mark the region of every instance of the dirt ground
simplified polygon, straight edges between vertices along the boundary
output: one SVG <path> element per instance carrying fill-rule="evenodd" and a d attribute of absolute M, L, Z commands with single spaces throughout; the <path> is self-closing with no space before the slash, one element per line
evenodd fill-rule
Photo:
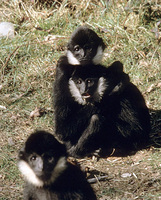
<path fill-rule="evenodd" d="M 80 165 L 82 170 L 86 171 L 87 178 L 90 182 L 94 179 L 94 183 L 90 183 L 94 189 L 99 200 L 131 200 L 135 199 L 140 200 L 161 200 L 161 141 L 161 128 L 160 111 L 153 111 L 152 120 L 152 124 L 151 145 L 146 149 L 139 151 L 135 154 L 130 156 L 124 157 L 114 157 L 102 158 L 98 159 L 94 158 L 89 158 L 74 160 L 73 158 L 69 158 L 70 161 Z M 30 132 L 27 128 L 31 128 L 29 125 L 23 126 L 26 122 L 23 117 L 23 121 L 19 120 L 15 121 L 21 126 L 25 127 L 25 128 L 20 137 L 19 131 L 14 135 L 8 133 L 8 135 L 2 133 L 1 138 L 3 144 L 0 149 L 1 156 L 2 160 L 0 162 L 0 200 L 22 200 L 23 183 L 24 183 L 23 179 L 17 167 L 17 154 L 18 150 L 24 142 L 25 139 Z M 11 123 L 12 119 L 14 122 L 13 116 L 10 120 L 10 122 L 14 127 L 16 124 Z M 26 121 L 29 123 L 33 123 L 33 121 Z"/>
<path fill-rule="evenodd" d="M 98 159 L 94 158 L 85 159 L 77 160 L 83 170 L 87 171 L 86 173 L 89 181 L 93 181 L 93 177 L 95 182 L 96 183 L 92 183 L 92 186 L 96 192 L 99 200 L 129 200 L 133 199 L 142 200 L 150 200 L 152 199 L 161 200 L 161 147 L 161 128 L 160 111 L 151 111 L 152 126 L 151 137 L 151 144 L 149 144 L 149 148 L 139 151 L 133 155 L 125 157 L 112 157 Z"/>
<path fill-rule="evenodd" d="M 161 199 L 161 160 L 156 160 L 156 156 L 161 153 L 161 149 L 151 148 L 150 149 L 137 152 L 135 155 L 126 157 L 110 157 L 105 159 L 101 159 L 98 161 L 95 159 L 87 159 L 79 160 L 79 163 L 84 167 L 88 168 L 87 176 L 89 180 L 93 180 L 94 176 L 96 182 L 92 185 L 98 196 L 99 200 L 107 200 L 114 199 L 112 200 L 127 199 L 140 199 L 138 200 L 145 199 Z M 98 180 L 101 176 L 103 180 Z"/>

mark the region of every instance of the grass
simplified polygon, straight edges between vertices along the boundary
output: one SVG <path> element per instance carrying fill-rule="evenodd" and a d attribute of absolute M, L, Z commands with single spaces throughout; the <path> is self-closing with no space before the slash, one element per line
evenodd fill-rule
<path fill-rule="evenodd" d="M 63 54 L 68 40 L 71 34 L 76 27 L 83 24 L 88 24 L 102 37 L 107 46 L 103 62 L 107 66 L 115 60 L 120 60 L 124 65 L 124 69 L 130 76 L 132 82 L 137 85 L 143 94 L 149 108 L 152 109 L 154 114 L 152 124 L 154 134 L 160 134 L 161 116 L 159 111 L 161 110 L 161 64 L 160 66 L 161 54 L 160 42 L 161 40 L 161 8 L 158 0 L 149 0 L 129 1 L 122 0 L 114 1 L 111 0 L 107 1 L 86 0 L 79 2 L 75 0 L 71 1 L 65 0 L 51 6 L 48 4 L 42 5 L 42 3 L 33 4 L 32 1 L 12 0 L 8 1 L 2 0 L 0 7 L 0 21 L 8 21 L 15 24 L 15 37 L 11 39 L 4 38 L 0 40 L 0 132 L 1 136 L 0 141 L 0 200 L 15 199 L 22 199 L 23 180 L 17 168 L 17 154 L 29 134 L 36 129 L 44 129 L 53 132 L 53 125 L 52 90 L 52 85 L 55 75 L 55 69 L 58 58 Z M 97 162 L 90 159 L 84 159 L 83 164 L 88 166 L 92 169 L 108 174 L 109 180 L 95 183 L 93 186 L 100 200 L 111 199 L 157 199 L 161 198 L 161 188 L 160 184 L 161 176 L 160 170 L 161 164 L 160 148 L 152 148 L 148 150 L 140 151 L 136 155 L 125 158 L 115 158 L 101 159 Z M 38 117 L 30 117 L 31 112 L 37 108 L 42 109 L 42 115 Z M 121 175 L 127 172 L 133 175 L 122 179 Z M 155 140 L 160 147 L 160 139 Z"/>

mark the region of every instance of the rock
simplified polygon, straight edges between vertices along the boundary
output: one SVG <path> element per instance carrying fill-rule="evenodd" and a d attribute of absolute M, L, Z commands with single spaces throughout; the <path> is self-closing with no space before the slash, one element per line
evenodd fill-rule
<path fill-rule="evenodd" d="M 10 146 L 14 146 L 15 144 L 15 143 L 12 138 L 9 138 L 8 141 L 8 145 Z"/>
<path fill-rule="evenodd" d="M 7 108 L 4 106 L 0 105 L 0 110 L 5 110 Z"/>
<path fill-rule="evenodd" d="M 123 178 L 131 177 L 131 173 L 124 173 L 120 176 Z"/>
<path fill-rule="evenodd" d="M 0 25 L 0 38 L 4 37 L 13 38 L 14 36 L 14 25 L 12 23 L 8 22 L 1 22 Z"/>

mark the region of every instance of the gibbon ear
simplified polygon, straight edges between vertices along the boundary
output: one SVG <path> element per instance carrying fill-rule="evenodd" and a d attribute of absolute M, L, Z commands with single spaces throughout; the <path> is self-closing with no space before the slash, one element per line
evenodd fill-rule
<path fill-rule="evenodd" d="M 113 64 L 109 66 L 108 69 L 112 70 L 114 72 L 123 72 L 123 64 L 119 61 L 114 61 L 116 62 L 112 63 Z"/>
<path fill-rule="evenodd" d="M 18 154 L 18 158 L 21 158 L 19 159 L 23 158 L 25 150 L 25 145 L 23 145 L 23 146 L 20 150 Z"/>

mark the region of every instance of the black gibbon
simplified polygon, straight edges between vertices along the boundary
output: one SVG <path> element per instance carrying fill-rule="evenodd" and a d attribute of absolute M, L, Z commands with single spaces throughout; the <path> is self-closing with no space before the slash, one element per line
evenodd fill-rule
<path fill-rule="evenodd" d="M 62 90 L 66 91 L 68 88 L 68 81 L 74 69 L 75 65 L 80 65 L 95 64 L 100 64 L 103 56 L 103 52 L 105 48 L 105 45 L 102 39 L 91 29 L 86 26 L 79 26 L 73 33 L 67 45 L 67 51 L 65 55 L 60 57 L 57 64 L 56 71 L 56 73 L 53 90 L 54 88 L 53 99 L 53 104 L 55 104 L 55 101 L 59 101 L 59 97 L 61 94 Z"/>
<path fill-rule="evenodd" d="M 94 153 L 99 149 L 100 156 L 108 156 L 112 149 L 115 148 L 117 152 L 121 152 L 122 155 L 130 154 L 130 152 L 138 150 L 145 147 L 149 139 L 150 125 L 150 121 L 149 112 L 142 95 L 136 86 L 130 82 L 129 77 L 126 73 L 123 72 L 123 66 L 119 61 L 114 63 L 109 67 L 107 68 L 101 65 L 97 65 L 75 66 L 74 70 L 68 82 L 65 90 L 62 85 L 57 85 L 60 89 L 59 94 L 55 93 L 56 97 L 55 106 L 55 133 L 58 138 L 66 144 L 69 154 L 74 157 L 81 157 L 88 156 Z"/>
<path fill-rule="evenodd" d="M 102 60 L 103 52 L 106 46 L 105 45 L 102 39 L 91 29 L 86 26 L 80 26 L 74 31 L 67 45 L 67 51 L 66 55 L 68 63 L 72 65 L 85 65 L 93 63 L 94 64 L 100 64 Z"/>
<path fill-rule="evenodd" d="M 57 141 L 54 136 L 47 132 L 43 131 L 37 131 L 30 135 L 26 142 L 24 146 L 20 151 L 18 157 L 18 167 L 20 171 L 26 180 L 26 184 L 24 190 L 24 200 L 97 200 L 93 190 L 90 185 L 87 181 L 82 171 L 76 166 L 72 164 L 67 161 L 67 154 L 65 146 Z"/>
<path fill-rule="evenodd" d="M 58 62 L 56 70 L 56 81 L 60 81 L 59 80 L 63 75 L 63 78 L 68 78 L 71 74 L 73 71 L 73 66 L 75 65 L 79 65 L 96 64 L 100 64 L 102 60 L 104 50 L 106 46 L 105 45 L 102 39 L 91 29 L 86 26 L 79 26 L 73 33 L 67 45 L 67 50 L 65 55 L 61 56 Z"/>

